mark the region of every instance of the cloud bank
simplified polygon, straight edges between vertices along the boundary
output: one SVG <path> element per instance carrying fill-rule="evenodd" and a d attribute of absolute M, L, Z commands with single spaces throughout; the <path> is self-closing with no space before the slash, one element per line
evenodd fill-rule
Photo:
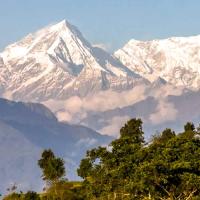
<path fill-rule="evenodd" d="M 176 88 L 171 85 L 164 85 L 157 88 L 152 88 L 146 85 L 139 85 L 130 90 L 121 92 L 117 92 L 109 90 L 107 91 L 102 91 L 98 93 L 81 98 L 77 96 L 73 96 L 65 101 L 59 101 L 51 100 L 43 103 L 46 105 L 55 113 L 60 121 L 66 121 L 70 123 L 81 123 L 82 120 L 93 114 L 125 107 L 132 105 L 146 99 L 146 98 L 150 96 L 155 98 L 158 102 L 155 111 L 149 116 L 143 116 L 146 118 L 147 122 L 156 125 L 171 121 L 176 119 L 178 112 L 175 107 L 172 103 L 168 101 L 168 96 L 173 95 L 180 96 L 184 91 L 180 88 Z M 100 133 L 114 136 L 118 136 L 119 130 L 122 126 L 131 116 L 126 116 L 116 116 L 106 121 L 105 122 L 106 126 L 98 130 Z M 90 127 L 90 124 L 84 124 L 89 127 Z"/>
<path fill-rule="evenodd" d="M 65 101 L 59 101 L 51 100 L 44 102 L 43 103 L 48 107 L 55 113 L 56 113 L 59 120 L 62 121 L 72 122 L 77 123 L 79 122 L 87 116 L 89 112 L 102 112 L 131 105 L 136 103 L 137 102 L 142 100 L 145 99 L 146 95 L 145 94 L 147 89 L 145 85 L 140 85 L 142 86 L 137 86 L 133 89 L 128 91 L 121 92 L 121 93 L 109 90 L 100 92 L 94 95 L 90 95 L 84 98 L 81 98 L 77 96 L 74 96 L 70 98 Z"/>

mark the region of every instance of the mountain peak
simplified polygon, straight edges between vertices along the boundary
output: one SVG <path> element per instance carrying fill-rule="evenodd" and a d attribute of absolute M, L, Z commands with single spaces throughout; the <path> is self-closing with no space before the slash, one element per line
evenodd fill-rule
<path fill-rule="evenodd" d="M 82 42 L 83 38 L 82 35 L 76 27 L 72 25 L 67 21 L 63 20 L 55 24 L 45 27 L 34 33 L 32 33 L 28 35 L 21 40 L 17 42 L 6 47 L 5 51 L 1 54 L 3 58 L 5 61 L 9 61 L 17 59 L 17 60 L 22 59 L 26 59 L 26 55 L 32 56 L 33 54 L 35 55 L 39 53 L 42 54 L 48 54 L 55 53 L 55 48 L 60 48 L 61 43 L 67 47 L 65 49 L 69 47 L 69 44 L 72 44 L 78 37 Z M 38 55 L 36 55 L 37 59 L 39 59 Z"/>
<path fill-rule="evenodd" d="M 123 88 L 127 89 L 134 86 L 134 83 L 141 78 L 122 64 L 115 58 L 103 50 L 93 48 L 91 44 L 86 40 L 78 29 L 65 20 L 62 20 L 56 24 L 48 26 L 34 33 L 30 34 L 21 40 L 7 47 L 1 55 L 3 59 L 5 66 L 0 68 L 0 80 L 2 79 L 0 86 L 2 85 L 2 92 L 4 97 L 14 99 L 21 100 L 23 95 L 23 100 L 40 101 L 51 99 L 64 99 L 73 95 L 84 96 L 89 93 L 107 89 L 120 90 Z"/>
<path fill-rule="evenodd" d="M 66 25 L 70 23 L 65 19 L 63 19 L 63 20 L 58 23 L 59 24 L 61 24 Z"/>
<path fill-rule="evenodd" d="M 63 29 L 61 30 L 68 29 L 73 29 L 76 28 L 65 19 L 57 23 L 52 25 L 52 26 L 49 27 L 52 29 L 58 30 L 56 31 Z"/>

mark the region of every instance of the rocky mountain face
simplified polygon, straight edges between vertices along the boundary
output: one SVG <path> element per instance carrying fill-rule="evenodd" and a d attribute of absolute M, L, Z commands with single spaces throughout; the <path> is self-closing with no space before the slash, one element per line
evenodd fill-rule
<path fill-rule="evenodd" d="M 24 190 L 28 189 L 37 190 L 41 190 L 44 184 L 41 179 L 41 173 L 39 168 L 37 165 L 37 161 L 40 157 L 41 152 L 45 149 L 51 148 L 55 153 L 63 158 L 66 162 L 67 176 L 70 179 L 77 180 L 76 170 L 77 166 L 87 150 L 96 146 L 108 144 L 111 138 L 107 136 L 103 136 L 92 130 L 83 126 L 77 125 L 70 125 L 66 123 L 62 123 L 58 121 L 52 112 L 41 104 L 27 103 L 17 102 L 0 99 L 0 175 L 0 189 L 1 193 L 6 191 L 6 189 L 14 184 L 16 184 L 19 190 Z"/>
<path fill-rule="evenodd" d="M 130 40 L 123 48 L 118 50 L 114 54 L 121 62 L 131 70 L 137 73 L 151 81 L 155 80 L 156 78 L 160 77 L 176 86 L 183 86 L 192 89 L 200 89 L 200 36 L 196 36 L 194 37 L 173 37 L 168 39 L 160 40 L 144 41 Z"/>
<path fill-rule="evenodd" d="M 143 80 L 140 76 L 135 74 L 132 70 L 130 70 L 115 58 L 100 48 L 93 47 L 85 39 L 76 27 L 75 27 L 64 20 L 57 24 L 44 28 L 33 34 L 30 34 L 20 41 L 8 46 L 0 55 L 0 75 L 1 81 L 0 85 L 1 89 L 1 95 L 6 98 L 18 100 L 33 101 L 37 101 L 39 102 L 50 99 L 65 99 L 73 95 L 84 96 L 90 93 L 94 93 L 97 91 L 110 89 L 117 90 L 124 90 L 134 87 L 134 85 Z"/>

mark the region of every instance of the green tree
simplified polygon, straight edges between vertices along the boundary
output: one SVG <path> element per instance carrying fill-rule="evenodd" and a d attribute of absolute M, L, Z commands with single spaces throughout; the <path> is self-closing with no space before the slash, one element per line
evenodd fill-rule
<path fill-rule="evenodd" d="M 65 173 L 64 160 L 58 157 L 55 157 L 54 153 L 50 149 L 48 150 L 44 150 L 41 156 L 41 158 L 38 162 L 39 167 L 42 169 L 43 175 L 43 179 L 47 181 L 50 184 L 56 183 L 64 177 Z"/>
<path fill-rule="evenodd" d="M 187 122 L 184 127 L 185 132 L 188 131 L 194 131 L 195 129 L 195 127 L 193 123 L 191 122 Z"/>
<path fill-rule="evenodd" d="M 40 200 L 40 198 L 39 194 L 35 193 L 37 192 L 32 191 L 28 191 L 28 192 L 24 194 L 24 198 L 22 199 L 27 200 Z"/>
<path fill-rule="evenodd" d="M 142 123 L 141 119 L 131 119 L 121 128 L 120 133 L 120 138 L 113 141 L 110 145 L 110 151 L 105 148 L 101 147 L 92 150 L 87 152 L 86 158 L 82 160 L 80 166 L 78 170 L 78 174 L 85 180 L 83 184 L 88 189 L 87 193 L 91 196 L 88 196 L 89 199 L 95 197 L 99 198 L 103 196 L 107 196 L 109 194 L 114 195 L 117 193 L 124 195 L 129 195 L 129 191 L 130 191 L 128 187 L 131 182 L 130 178 L 132 175 L 141 158 L 140 151 L 144 145 L 144 140 L 142 127 Z"/>

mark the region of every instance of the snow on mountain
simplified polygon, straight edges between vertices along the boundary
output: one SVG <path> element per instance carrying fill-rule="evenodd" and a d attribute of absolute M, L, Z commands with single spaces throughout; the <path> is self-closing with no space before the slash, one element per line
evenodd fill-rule
<path fill-rule="evenodd" d="M 8 78 L 6 74 L 8 74 L 6 72 L 7 70 L 5 64 L 4 66 L 4 61 L 2 57 L 0 55 L 0 72 L 2 72 L 2 74 L 0 76 L 0 93 L 1 95 L 4 90 L 4 88 L 6 84 L 6 79 Z"/>
<path fill-rule="evenodd" d="M 46 100 L 51 98 L 56 99 L 63 99 L 73 95 L 85 96 L 88 93 L 94 92 L 111 88 L 117 90 L 131 88 L 141 77 L 133 72 L 103 50 L 96 47 L 92 47 L 84 38 L 78 29 L 64 20 L 56 24 L 44 28 L 35 33 L 30 34 L 20 41 L 10 45 L 1 53 L 0 66 L 1 82 L 2 94 L 5 98 L 30 101 L 39 101 Z M 4 63 L 2 68 L 2 63 Z"/>
<path fill-rule="evenodd" d="M 130 40 L 123 48 L 118 50 L 114 54 L 121 62 L 131 70 L 137 73 L 146 78 L 152 82 L 159 77 L 177 86 L 185 86 L 188 88 L 200 88 L 200 36 L 195 36 L 193 37 L 173 37 L 168 39 L 147 41 Z"/>

